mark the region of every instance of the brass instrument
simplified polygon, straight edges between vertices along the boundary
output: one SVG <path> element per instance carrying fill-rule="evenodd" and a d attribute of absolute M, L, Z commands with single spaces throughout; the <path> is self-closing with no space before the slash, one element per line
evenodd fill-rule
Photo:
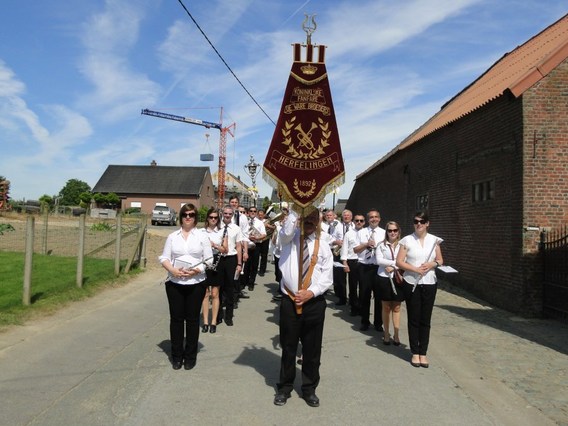
<path fill-rule="evenodd" d="M 285 213 L 283 212 L 279 212 L 281 213 L 276 214 L 271 218 L 267 220 L 265 224 L 266 230 L 266 236 L 262 241 L 272 238 L 272 236 L 275 230 L 275 227 L 266 227 L 266 223 L 267 223 L 272 226 L 273 225 L 284 217 Z"/>

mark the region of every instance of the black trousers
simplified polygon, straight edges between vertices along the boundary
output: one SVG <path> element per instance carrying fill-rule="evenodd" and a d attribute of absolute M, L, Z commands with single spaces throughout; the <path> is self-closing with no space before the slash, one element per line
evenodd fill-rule
<path fill-rule="evenodd" d="M 241 278 L 241 288 L 252 285 L 255 285 L 256 278 L 258 270 L 260 253 L 260 249 L 257 244 L 254 249 L 248 249 L 248 259 L 244 266 L 244 272 Z"/>
<path fill-rule="evenodd" d="M 349 300 L 349 304 L 352 310 L 358 312 L 360 308 L 359 293 L 359 284 L 358 267 L 359 263 L 357 259 L 350 260 L 346 260 L 349 267 L 349 272 L 347 273 L 348 287 Z"/>
<path fill-rule="evenodd" d="M 279 391 L 286 393 L 292 392 L 296 373 L 296 358 L 298 343 L 302 343 L 302 392 L 303 396 L 314 394 L 320 380 L 319 370 L 321 358 L 323 331 L 325 316 L 326 302 L 323 296 L 319 296 L 310 300 L 303 306 L 301 315 L 296 314 L 295 305 L 288 295 L 284 295 L 280 307 L 280 344 L 282 348 L 282 353 L 280 373 L 280 381 L 277 386 Z"/>
<path fill-rule="evenodd" d="M 358 267 L 360 291 L 359 295 L 360 303 L 361 325 L 370 325 L 370 313 L 372 294 L 375 298 L 374 311 L 374 318 L 373 322 L 375 327 L 382 327 L 382 309 L 381 298 L 377 291 L 377 287 L 374 285 L 377 275 L 378 266 L 371 264 L 364 264 L 360 263 Z"/>
<path fill-rule="evenodd" d="M 206 290 L 206 286 L 205 281 L 201 283 L 190 285 L 182 285 L 167 281 L 165 285 L 169 306 L 170 320 L 171 357 L 174 362 L 182 361 L 183 359 L 192 361 L 196 360 L 198 349 L 199 327 L 201 307 Z M 184 346 L 184 327 L 185 329 L 185 349 Z"/>
<path fill-rule="evenodd" d="M 405 282 L 403 288 L 406 302 L 409 342 L 412 354 L 426 355 L 428 349 L 431 325 L 431 320 L 437 289 L 437 284 L 429 285 L 417 285 L 413 293 L 412 290 L 414 286 Z"/>
<path fill-rule="evenodd" d="M 267 239 L 260 243 L 259 244 L 259 253 L 260 257 L 259 266 L 259 273 L 263 273 L 262 274 L 266 273 L 267 265 L 268 253 L 269 249 L 270 239 Z"/>
<path fill-rule="evenodd" d="M 238 282 L 234 278 L 237 266 L 237 255 L 230 256 L 221 256 L 221 257 L 217 266 L 218 280 L 220 287 L 221 302 L 225 307 L 225 313 L 224 315 L 225 319 L 232 320 L 234 312 L 234 305 L 236 294 L 240 290 Z M 217 323 L 219 323 L 223 316 L 223 309 L 220 309 L 218 314 Z"/>
<path fill-rule="evenodd" d="M 274 256 L 275 266 L 275 280 L 279 285 L 282 278 L 282 274 L 280 269 L 279 266 L 280 257 L 276 256 Z"/>
<path fill-rule="evenodd" d="M 333 266 L 333 286 L 335 295 L 337 296 L 340 302 L 346 302 L 347 298 L 346 289 L 346 274 L 343 267 L 339 267 Z"/>

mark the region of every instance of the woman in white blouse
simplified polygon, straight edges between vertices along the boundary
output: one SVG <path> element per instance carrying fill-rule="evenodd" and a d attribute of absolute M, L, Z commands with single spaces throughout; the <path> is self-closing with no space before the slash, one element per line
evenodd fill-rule
<path fill-rule="evenodd" d="M 404 299 L 403 287 L 395 283 L 394 272 L 396 268 L 396 256 L 399 252 L 400 228 L 399 223 L 390 220 L 386 225 L 385 230 L 386 232 L 384 241 L 380 243 L 375 252 L 376 257 L 376 261 L 379 266 L 377 273 L 376 285 L 379 289 L 375 293 L 381 294 L 383 328 L 384 332 L 383 341 L 384 345 L 390 345 L 391 341 L 390 332 L 390 320 L 392 315 L 393 333 L 392 343 L 396 346 L 400 345 L 399 335 L 401 303 Z"/>
<path fill-rule="evenodd" d="M 182 227 L 168 236 L 162 254 L 159 258 L 162 265 L 168 272 L 168 278 L 165 284 L 169 307 L 172 367 L 177 370 L 183 366 L 187 371 L 195 366 L 198 347 L 200 312 L 206 288 L 205 275 L 206 263 L 211 264 L 213 255 L 210 242 L 206 235 L 197 229 L 197 210 L 193 204 L 185 204 L 180 210 L 179 218 Z"/>
<path fill-rule="evenodd" d="M 426 212 L 416 212 L 414 219 L 414 233 L 403 238 L 400 242 L 400 247 L 396 260 L 396 266 L 404 271 L 404 290 L 407 309 L 409 342 L 412 355 L 411 366 L 429 368 L 429 362 L 426 356 L 429 342 L 431 318 L 437 289 L 437 279 L 434 269 L 444 263 L 440 246 L 442 239 L 428 233 L 429 219 Z"/>
<path fill-rule="evenodd" d="M 202 329 L 202 333 L 215 333 L 220 305 L 219 291 L 221 282 L 221 278 L 215 269 L 207 269 L 206 274 L 207 278 L 206 283 L 206 293 L 203 300 L 202 309 L 203 324 Z M 206 217 L 205 226 L 202 230 L 210 241 L 214 257 L 214 266 L 218 264 L 221 254 L 226 254 L 228 251 L 228 244 L 227 227 L 220 227 L 220 212 L 215 208 L 210 208 L 207 213 Z M 209 306 L 211 300 L 211 325 L 209 325 Z"/>

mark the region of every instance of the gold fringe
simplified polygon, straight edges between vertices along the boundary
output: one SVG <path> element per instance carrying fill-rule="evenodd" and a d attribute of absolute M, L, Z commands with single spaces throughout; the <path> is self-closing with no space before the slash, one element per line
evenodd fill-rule
<path fill-rule="evenodd" d="M 345 172 L 342 172 L 329 182 L 323 186 L 318 195 L 308 204 L 297 204 L 296 199 L 288 191 L 285 184 L 271 173 L 263 168 L 262 177 L 269 185 L 277 190 L 277 192 L 281 194 L 282 200 L 292 204 L 295 211 L 300 213 L 310 205 L 318 208 L 320 203 L 324 201 L 326 196 L 344 184 L 345 180 Z"/>
<path fill-rule="evenodd" d="M 303 78 L 292 72 L 291 71 L 290 75 L 299 82 L 305 85 L 312 85 L 318 83 L 323 80 L 327 78 L 327 73 L 325 73 L 321 76 L 313 80 L 307 80 Z"/>

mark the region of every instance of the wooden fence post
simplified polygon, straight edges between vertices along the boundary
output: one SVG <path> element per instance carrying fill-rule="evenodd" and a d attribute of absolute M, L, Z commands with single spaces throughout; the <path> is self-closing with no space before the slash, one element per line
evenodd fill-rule
<path fill-rule="evenodd" d="M 122 218 L 122 214 L 118 213 L 116 219 L 117 219 L 116 228 L 116 235 L 115 258 L 115 274 L 117 277 L 120 273 L 120 255 L 121 250 Z"/>
<path fill-rule="evenodd" d="M 30 305 L 31 299 L 31 287 L 32 271 L 33 261 L 34 239 L 34 217 L 31 215 L 27 217 L 26 232 L 25 260 L 24 267 L 24 273 L 23 294 L 22 301 L 25 306 Z"/>
<path fill-rule="evenodd" d="M 81 214 L 79 220 L 79 231 L 78 254 L 77 264 L 76 281 L 76 285 L 78 288 L 82 288 L 83 284 L 84 260 L 85 235 L 85 214 Z"/>
<path fill-rule="evenodd" d="M 44 216 L 43 230 L 42 241 L 42 254 L 47 255 L 48 253 L 48 247 L 47 243 L 48 239 L 48 225 L 49 211 L 47 207 L 45 207 Z"/>

